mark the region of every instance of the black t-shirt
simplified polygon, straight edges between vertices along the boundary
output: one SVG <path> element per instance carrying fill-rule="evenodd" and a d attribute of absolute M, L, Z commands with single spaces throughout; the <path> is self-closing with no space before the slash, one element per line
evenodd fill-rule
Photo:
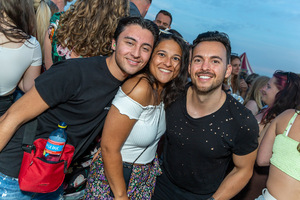
<path fill-rule="evenodd" d="M 57 128 L 58 123 L 61 121 L 65 122 L 68 126 L 66 130 L 68 137 L 67 143 L 72 144 L 75 148 L 75 156 L 83 152 L 99 133 L 92 134 L 94 128 L 98 126 L 102 127 L 106 116 L 112 101 L 122 82 L 113 77 L 108 68 L 106 62 L 106 57 L 96 56 L 98 57 L 72 59 L 59 62 L 54 65 L 35 80 L 35 86 L 42 99 L 51 107 L 37 117 L 38 123 L 36 138 L 48 138 L 50 133 Z M 0 172 L 13 177 L 17 177 L 19 172 L 23 154 L 21 147 L 25 124 L 14 134 L 14 136 L 0 154 Z"/>
<path fill-rule="evenodd" d="M 212 194 L 216 191 L 223 180 L 229 163 L 232 158 L 232 153 L 239 155 L 245 155 L 254 151 L 258 146 L 257 140 L 259 131 L 257 122 L 252 113 L 231 96 L 227 95 L 225 102 L 219 110 L 212 114 L 197 119 L 193 118 L 187 113 L 186 104 L 186 96 L 184 95 L 176 100 L 166 111 L 166 123 L 167 127 L 166 134 L 166 138 L 164 148 L 164 160 L 163 165 L 167 175 L 173 183 L 182 188 L 193 193 L 200 194 Z"/>

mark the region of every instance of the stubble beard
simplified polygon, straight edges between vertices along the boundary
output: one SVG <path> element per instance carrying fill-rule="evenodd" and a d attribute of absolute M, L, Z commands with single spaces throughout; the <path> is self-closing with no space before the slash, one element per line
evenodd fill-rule
<path fill-rule="evenodd" d="M 222 87 L 223 82 L 224 82 L 225 77 L 224 75 L 223 79 L 219 80 L 216 81 L 216 83 L 212 83 L 212 85 L 208 87 L 201 87 L 201 85 L 197 84 L 197 82 L 196 81 L 192 79 L 193 87 L 194 87 L 196 92 L 198 93 L 196 94 L 203 95 L 207 95 L 212 93 Z"/>

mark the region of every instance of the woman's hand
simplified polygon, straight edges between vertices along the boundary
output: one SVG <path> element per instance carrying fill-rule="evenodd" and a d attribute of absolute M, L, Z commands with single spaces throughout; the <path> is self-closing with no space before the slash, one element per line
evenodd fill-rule
<path fill-rule="evenodd" d="M 240 88 L 241 92 L 247 92 L 248 88 L 248 86 L 244 79 L 241 79 L 240 82 Z"/>
<path fill-rule="evenodd" d="M 245 99 L 247 93 L 248 87 L 248 86 L 244 79 L 241 79 L 240 82 L 240 86 L 239 84 L 240 88 L 240 96 L 241 96 Z"/>

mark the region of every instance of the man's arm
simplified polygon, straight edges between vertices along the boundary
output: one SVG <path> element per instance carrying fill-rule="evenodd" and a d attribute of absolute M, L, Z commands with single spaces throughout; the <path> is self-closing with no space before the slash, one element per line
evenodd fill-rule
<path fill-rule="evenodd" d="M 2 151 L 13 135 L 21 125 L 34 118 L 49 108 L 49 107 L 46 103 L 41 97 L 35 87 L 34 85 L 25 95 L 13 104 L 5 114 L 1 116 L 0 121 L 0 152 Z"/>
<path fill-rule="evenodd" d="M 233 154 L 233 161 L 235 166 L 232 171 L 228 174 L 222 182 L 218 189 L 214 194 L 213 197 L 217 200 L 228 200 L 232 198 L 239 192 L 243 189 L 250 179 L 253 173 L 253 168 L 255 161 L 257 153 L 257 150 L 254 151 L 246 155 L 240 156 Z"/>

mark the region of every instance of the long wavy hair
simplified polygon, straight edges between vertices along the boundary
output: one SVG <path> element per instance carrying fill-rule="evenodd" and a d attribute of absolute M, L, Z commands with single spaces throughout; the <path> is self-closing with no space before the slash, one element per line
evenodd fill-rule
<path fill-rule="evenodd" d="M 17 43 L 23 42 L 31 38 L 31 36 L 36 36 L 36 23 L 34 10 L 32 0 L 0 0 L 0 32 L 4 34 L 4 35 L 9 41 L 4 43 L 12 42 Z"/>
<path fill-rule="evenodd" d="M 88 57 L 102 55 L 109 55 L 112 53 L 111 46 L 111 42 L 116 28 L 118 24 L 119 19 L 129 15 L 129 0 L 77 0 L 75 4 L 71 6 L 69 10 L 62 14 L 56 34 L 58 42 L 62 47 L 65 47 L 84 57 Z"/>
<path fill-rule="evenodd" d="M 50 24 L 50 19 L 52 15 L 56 12 L 59 12 L 59 10 L 57 6 L 50 0 L 33 0 L 33 3 L 36 15 L 37 29 L 37 40 L 39 41 L 42 50 L 44 49 L 44 40 L 46 32 Z M 44 51 L 43 51 L 42 51 L 43 57 L 44 59 Z"/>
<path fill-rule="evenodd" d="M 154 94 L 155 101 L 158 102 L 163 101 L 166 108 L 174 102 L 178 96 L 184 93 L 184 89 L 185 85 L 187 82 L 188 71 L 189 55 L 189 48 L 185 41 L 181 38 L 173 34 L 160 34 L 154 48 L 155 49 L 160 42 L 167 40 L 174 40 L 180 47 L 182 51 L 182 55 L 181 59 L 180 68 L 179 74 L 172 80 L 165 85 L 162 91 L 161 95 L 161 99 L 158 99 L 158 92 L 157 90 L 158 86 L 158 82 L 155 78 L 151 73 L 149 68 L 149 62 L 146 67 L 137 74 L 144 74 L 147 76 L 145 77 L 141 77 L 139 81 L 138 81 L 136 85 L 140 82 L 141 79 L 146 78 L 152 87 L 152 90 Z M 151 61 L 151 57 L 149 61 L 150 63 Z"/>
<path fill-rule="evenodd" d="M 300 103 L 300 77 L 296 74 L 292 72 L 285 72 L 277 70 L 273 75 L 276 79 L 275 84 L 279 91 L 276 95 L 275 98 L 273 105 L 270 106 L 266 111 L 262 119 L 262 124 L 266 124 L 270 123 L 273 119 L 284 111 L 288 109 L 295 109 Z"/>
<path fill-rule="evenodd" d="M 254 100 L 256 103 L 260 111 L 262 109 L 263 105 L 261 98 L 262 95 L 261 94 L 260 89 L 264 86 L 266 85 L 270 78 L 266 76 L 259 76 L 254 80 L 252 85 L 249 91 L 248 92 L 244 102 L 244 106 L 245 105 L 247 104 L 249 100 Z"/>
<path fill-rule="evenodd" d="M 228 79 L 229 83 L 229 85 L 230 85 L 232 89 L 232 93 L 239 93 L 240 91 L 240 72 L 238 75 L 232 74 L 230 75 Z M 241 58 L 239 56 L 235 55 L 231 55 L 230 60 L 231 63 L 234 59 L 239 59 L 237 60 L 241 61 Z"/>

